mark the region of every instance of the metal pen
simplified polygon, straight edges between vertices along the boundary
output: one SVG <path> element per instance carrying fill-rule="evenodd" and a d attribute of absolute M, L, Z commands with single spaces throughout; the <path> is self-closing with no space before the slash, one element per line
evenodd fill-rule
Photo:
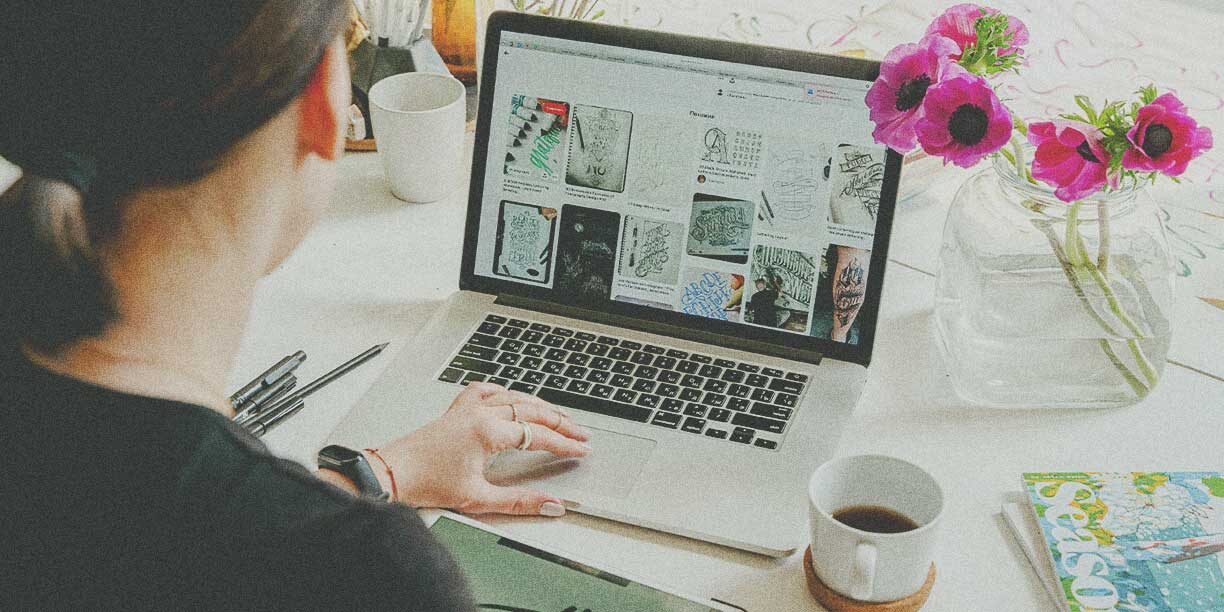
<path fill-rule="evenodd" d="M 293 354 L 284 358 L 254 379 L 242 387 L 229 398 L 233 408 L 237 410 L 264 387 L 272 385 L 299 366 L 307 357 L 305 353 L 299 350 Z"/>

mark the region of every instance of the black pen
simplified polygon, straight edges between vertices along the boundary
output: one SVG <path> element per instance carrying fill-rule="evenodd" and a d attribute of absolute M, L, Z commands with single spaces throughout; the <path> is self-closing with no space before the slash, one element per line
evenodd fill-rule
<path fill-rule="evenodd" d="M 306 358 L 306 354 L 300 350 L 284 358 L 254 379 L 242 387 L 229 398 L 233 409 L 238 410 L 257 393 L 266 386 L 270 386 L 298 367 Z"/>
<path fill-rule="evenodd" d="M 258 392 L 247 402 L 242 406 L 242 410 L 234 417 L 234 421 L 239 424 L 243 424 L 262 412 L 265 407 L 271 406 L 287 393 L 296 387 L 297 379 L 293 374 L 286 374 L 283 378 L 272 385 L 264 388 Z"/>
<path fill-rule="evenodd" d="M 271 412 L 266 415 L 266 420 L 262 419 L 247 428 L 248 431 L 259 438 L 272 428 L 278 424 L 302 409 L 304 406 L 304 399 L 299 398 L 295 402 L 280 409 L 275 412 Z"/>
<path fill-rule="evenodd" d="M 246 424 L 248 430 L 252 430 L 273 420 L 278 421 L 285 417 L 277 415 L 311 394 L 381 353 L 389 343 L 384 343 L 372 347 L 296 391 L 282 398 L 273 405 L 261 410 L 261 415 L 257 416 Z"/>

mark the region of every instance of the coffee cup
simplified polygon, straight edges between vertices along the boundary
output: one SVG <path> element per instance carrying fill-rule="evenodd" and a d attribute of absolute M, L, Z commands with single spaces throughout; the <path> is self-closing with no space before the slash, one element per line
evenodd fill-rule
<path fill-rule="evenodd" d="M 933 562 L 938 526 L 944 503 L 942 490 L 932 476 L 914 464 L 895 458 L 878 455 L 860 455 L 835 459 L 820 466 L 812 475 L 809 488 L 812 569 L 826 587 L 849 598 L 864 602 L 891 602 L 908 597 L 923 589 Z"/>
<path fill-rule="evenodd" d="M 409 202 L 431 202 L 444 198 L 458 187 L 464 173 L 463 158 L 466 109 L 466 90 L 461 82 L 449 75 L 436 73 L 410 72 L 390 76 L 375 83 L 369 91 L 372 125 L 385 176 L 393 196 Z"/>

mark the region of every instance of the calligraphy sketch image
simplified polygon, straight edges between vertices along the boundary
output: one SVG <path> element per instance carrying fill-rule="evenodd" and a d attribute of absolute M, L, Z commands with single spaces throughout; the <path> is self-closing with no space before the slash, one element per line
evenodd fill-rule
<path fill-rule="evenodd" d="M 860 328 L 858 315 L 865 297 L 871 251 L 838 245 L 830 245 L 826 250 L 821 262 L 821 268 L 812 310 L 811 336 L 830 339 L 851 344 L 859 344 Z"/>
<path fill-rule="evenodd" d="M 742 303 L 744 277 L 740 274 L 692 268 L 684 271 L 681 282 L 677 310 L 686 314 L 727 321 L 738 321 Z"/>
<path fill-rule="evenodd" d="M 508 176 L 549 181 L 559 180 L 564 162 L 570 106 L 565 102 L 520 95 L 512 96 L 508 117 L 504 173 Z"/>
<path fill-rule="evenodd" d="M 747 264 L 756 207 L 754 202 L 697 193 L 693 196 L 686 252 L 690 255 L 722 260 L 739 264 Z"/>
<path fill-rule="evenodd" d="M 683 226 L 677 223 L 626 215 L 620 242 L 620 255 L 618 272 L 623 277 L 667 285 L 675 285 L 678 279 L 681 255 L 681 241 L 684 231 Z"/>
<path fill-rule="evenodd" d="M 557 215 L 556 209 L 509 201 L 501 201 L 494 253 L 493 273 L 497 275 L 535 283 L 545 284 L 549 282 L 551 264 L 553 256 L 554 226 Z"/>
<path fill-rule="evenodd" d="M 627 193 L 634 198 L 673 208 L 687 205 L 696 171 L 690 137 L 684 125 L 675 119 L 660 115 L 640 114 L 634 117 L 633 137 L 630 151 L 629 166 L 634 170 L 627 178 Z"/>
<path fill-rule="evenodd" d="M 762 326 L 777 328 L 796 333 L 808 333 L 810 306 L 818 269 L 816 257 L 801 252 L 783 248 L 760 245 L 754 249 L 743 315 L 744 321 Z"/>
<path fill-rule="evenodd" d="M 626 111 L 576 104 L 573 114 L 566 177 L 566 184 L 619 193 L 624 192 L 633 123 L 633 113 Z"/>
<path fill-rule="evenodd" d="M 609 298 L 612 286 L 620 220 L 618 213 L 568 204 L 562 207 L 558 240 L 555 288 L 567 299 L 599 303 Z"/>
<path fill-rule="evenodd" d="M 805 252 L 816 252 L 828 242 L 826 228 L 829 200 L 828 193 L 829 183 L 823 172 L 828 159 L 828 147 L 817 142 L 779 139 L 770 152 L 762 190 L 760 194 L 761 204 L 757 210 L 757 230 L 785 237 L 786 245 Z"/>
<path fill-rule="evenodd" d="M 701 139 L 702 148 L 701 161 L 748 171 L 754 171 L 760 168 L 762 159 L 763 137 L 762 133 L 752 130 L 737 129 L 728 127 L 713 126 L 706 129 Z"/>
<path fill-rule="evenodd" d="M 842 144 L 835 149 L 830 165 L 830 208 L 829 219 L 831 223 L 851 227 L 868 232 L 874 232 L 884 175 L 885 149 L 878 147 L 867 147 Z"/>

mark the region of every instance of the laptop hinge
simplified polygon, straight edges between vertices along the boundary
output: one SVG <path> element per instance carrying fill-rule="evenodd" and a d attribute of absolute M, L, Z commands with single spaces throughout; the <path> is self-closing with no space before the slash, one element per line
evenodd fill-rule
<path fill-rule="evenodd" d="M 721 335 L 666 323 L 641 319 L 537 299 L 500 293 L 495 300 L 496 304 L 619 327 L 707 344 L 719 347 L 761 354 L 818 365 L 822 358 L 822 352 L 776 345 L 756 340 L 739 337 L 731 339 Z"/>

